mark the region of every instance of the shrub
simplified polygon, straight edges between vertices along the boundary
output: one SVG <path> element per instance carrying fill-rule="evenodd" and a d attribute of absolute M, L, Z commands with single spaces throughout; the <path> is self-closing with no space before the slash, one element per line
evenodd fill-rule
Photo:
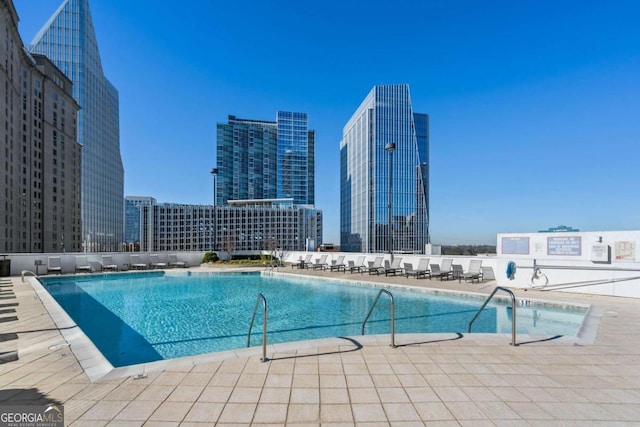
<path fill-rule="evenodd" d="M 231 260 L 243 261 L 250 260 L 258 260 L 262 257 L 259 255 L 233 255 L 231 258 Z"/>
<path fill-rule="evenodd" d="M 202 262 L 202 263 L 206 263 L 215 262 L 219 259 L 216 253 L 214 252 L 206 252 L 204 255 Z"/>

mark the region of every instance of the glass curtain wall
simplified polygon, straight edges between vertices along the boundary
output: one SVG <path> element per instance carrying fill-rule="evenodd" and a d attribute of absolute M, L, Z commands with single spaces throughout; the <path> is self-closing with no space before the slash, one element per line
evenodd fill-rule
<path fill-rule="evenodd" d="M 37 34 L 31 44 L 29 50 L 47 57 L 73 81 L 73 96 L 81 108 L 78 114 L 78 141 L 82 144 L 81 195 L 82 238 L 84 250 L 91 252 L 122 250 L 124 226 L 124 173 L 119 144 L 119 95 L 117 90 L 104 76 L 88 0 L 66 0 Z"/>
<path fill-rule="evenodd" d="M 428 115 L 413 113 L 408 85 L 384 85 L 374 87 L 344 128 L 341 144 L 341 247 L 346 251 L 379 252 L 422 252 L 428 240 Z M 389 220 L 389 183 L 391 183 L 391 198 L 392 214 Z M 385 148 L 388 143 L 395 143 L 395 150 L 390 154 Z"/>

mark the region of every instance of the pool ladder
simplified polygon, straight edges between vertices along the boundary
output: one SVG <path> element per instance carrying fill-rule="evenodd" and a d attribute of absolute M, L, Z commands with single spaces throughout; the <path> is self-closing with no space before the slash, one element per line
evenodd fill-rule
<path fill-rule="evenodd" d="M 35 273 L 30 270 L 23 270 L 21 273 L 21 282 L 23 282 L 25 281 L 25 277 L 26 275 L 30 275 L 34 277 L 39 278 L 38 274 Z"/>
<path fill-rule="evenodd" d="M 396 349 L 395 340 L 395 317 L 394 300 L 393 296 L 390 292 L 385 289 L 381 289 L 378 294 L 371 307 L 365 319 L 362 324 L 361 329 L 361 334 L 365 336 L 365 326 L 377 303 L 380 297 L 383 293 L 389 296 L 390 300 L 391 327 L 391 342 L 390 346 Z"/>
<path fill-rule="evenodd" d="M 262 293 L 259 293 L 256 302 L 251 320 L 249 327 L 247 339 L 247 347 L 250 347 L 251 339 L 251 333 L 255 319 L 257 311 L 261 303 L 263 308 L 262 312 L 263 314 L 263 325 L 262 352 L 262 356 L 261 361 L 265 362 L 269 360 L 266 355 L 267 341 L 267 303 L 266 299 Z"/>
<path fill-rule="evenodd" d="M 471 333 L 471 328 L 473 323 L 488 303 L 498 291 L 503 291 L 509 294 L 511 299 L 512 317 L 512 340 L 511 345 L 518 346 L 516 342 L 516 306 L 515 297 L 512 291 L 502 287 L 496 287 L 492 293 L 488 297 L 470 322 L 468 328 L 468 332 Z"/>

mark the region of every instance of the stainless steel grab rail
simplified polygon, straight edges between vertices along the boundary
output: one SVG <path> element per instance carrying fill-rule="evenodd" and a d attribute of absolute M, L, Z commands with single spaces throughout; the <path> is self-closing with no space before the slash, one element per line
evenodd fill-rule
<path fill-rule="evenodd" d="M 265 362 L 269 360 L 266 355 L 267 339 L 267 303 L 266 299 L 262 293 L 259 293 L 256 302 L 250 324 L 247 339 L 247 347 L 250 347 L 251 337 L 251 333 L 252 329 L 255 319 L 258 307 L 262 301 L 263 307 L 263 328 L 262 351 L 263 355 L 260 361 Z"/>
<path fill-rule="evenodd" d="M 390 292 L 385 289 L 381 289 L 378 294 L 369 311 L 365 319 L 362 324 L 361 330 L 361 334 L 364 335 L 365 326 L 377 303 L 380 297 L 383 293 L 387 294 L 390 298 L 391 306 L 390 310 L 391 312 L 391 347 L 396 348 L 395 341 L 395 317 L 394 300 L 393 296 Z"/>
<path fill-rule="evenodd" d="M 34 277 L 39 278 L 38 274 L 35 273 L 29 270 L 23 270 L 21 273 L 21 282 L 24 282 L 25 280 L 25 275 L 29 274 L 33 276 Z"/>
<path fill-rule="evenodd" d="M 496 292 L 500 290 L 505 292 L 509 294 L 511 298 L 512 304 L 512 340 L 511 345 L 518 346 L 516 342 L 516 308 L 515 297 L 512 291 L 508 289 L 501 287 L 496 287 L 492 293 L 488 297 L 470 322 L 468 328 L 468 332 L 470 333 L 473 322 L 475 321 L 481 312 L 496 293 Z"/>

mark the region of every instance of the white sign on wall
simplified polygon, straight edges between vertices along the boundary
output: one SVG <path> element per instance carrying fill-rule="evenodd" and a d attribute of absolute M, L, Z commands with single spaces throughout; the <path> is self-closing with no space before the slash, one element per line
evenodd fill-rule
<path fill-rule="evenodd" d="M 635 261 L 636 254 L 635 247 L 635 241 L 615 241 L 615 259 L 619 261 Z"/>
<path fill-rule="evenodd" d="M 581 237 L 577 236 L 569 236 L 557 237 L 547 237 L 547 254 L 550 255 L 576 256 L 580 256 L 582 254 L 581 245 Z"/>
<path fill-rule="evenodd" d="M 518 254 L 529 255 L 529 237 L 502 237 L 501 242 L 501 254 Z"/>
<path fill-rule="evenodd" d="M 591 255 L 590 259 L 594 262 L 609 262 L 609 245 L 602 243 L 596 243 L 591 246 Z"/>

